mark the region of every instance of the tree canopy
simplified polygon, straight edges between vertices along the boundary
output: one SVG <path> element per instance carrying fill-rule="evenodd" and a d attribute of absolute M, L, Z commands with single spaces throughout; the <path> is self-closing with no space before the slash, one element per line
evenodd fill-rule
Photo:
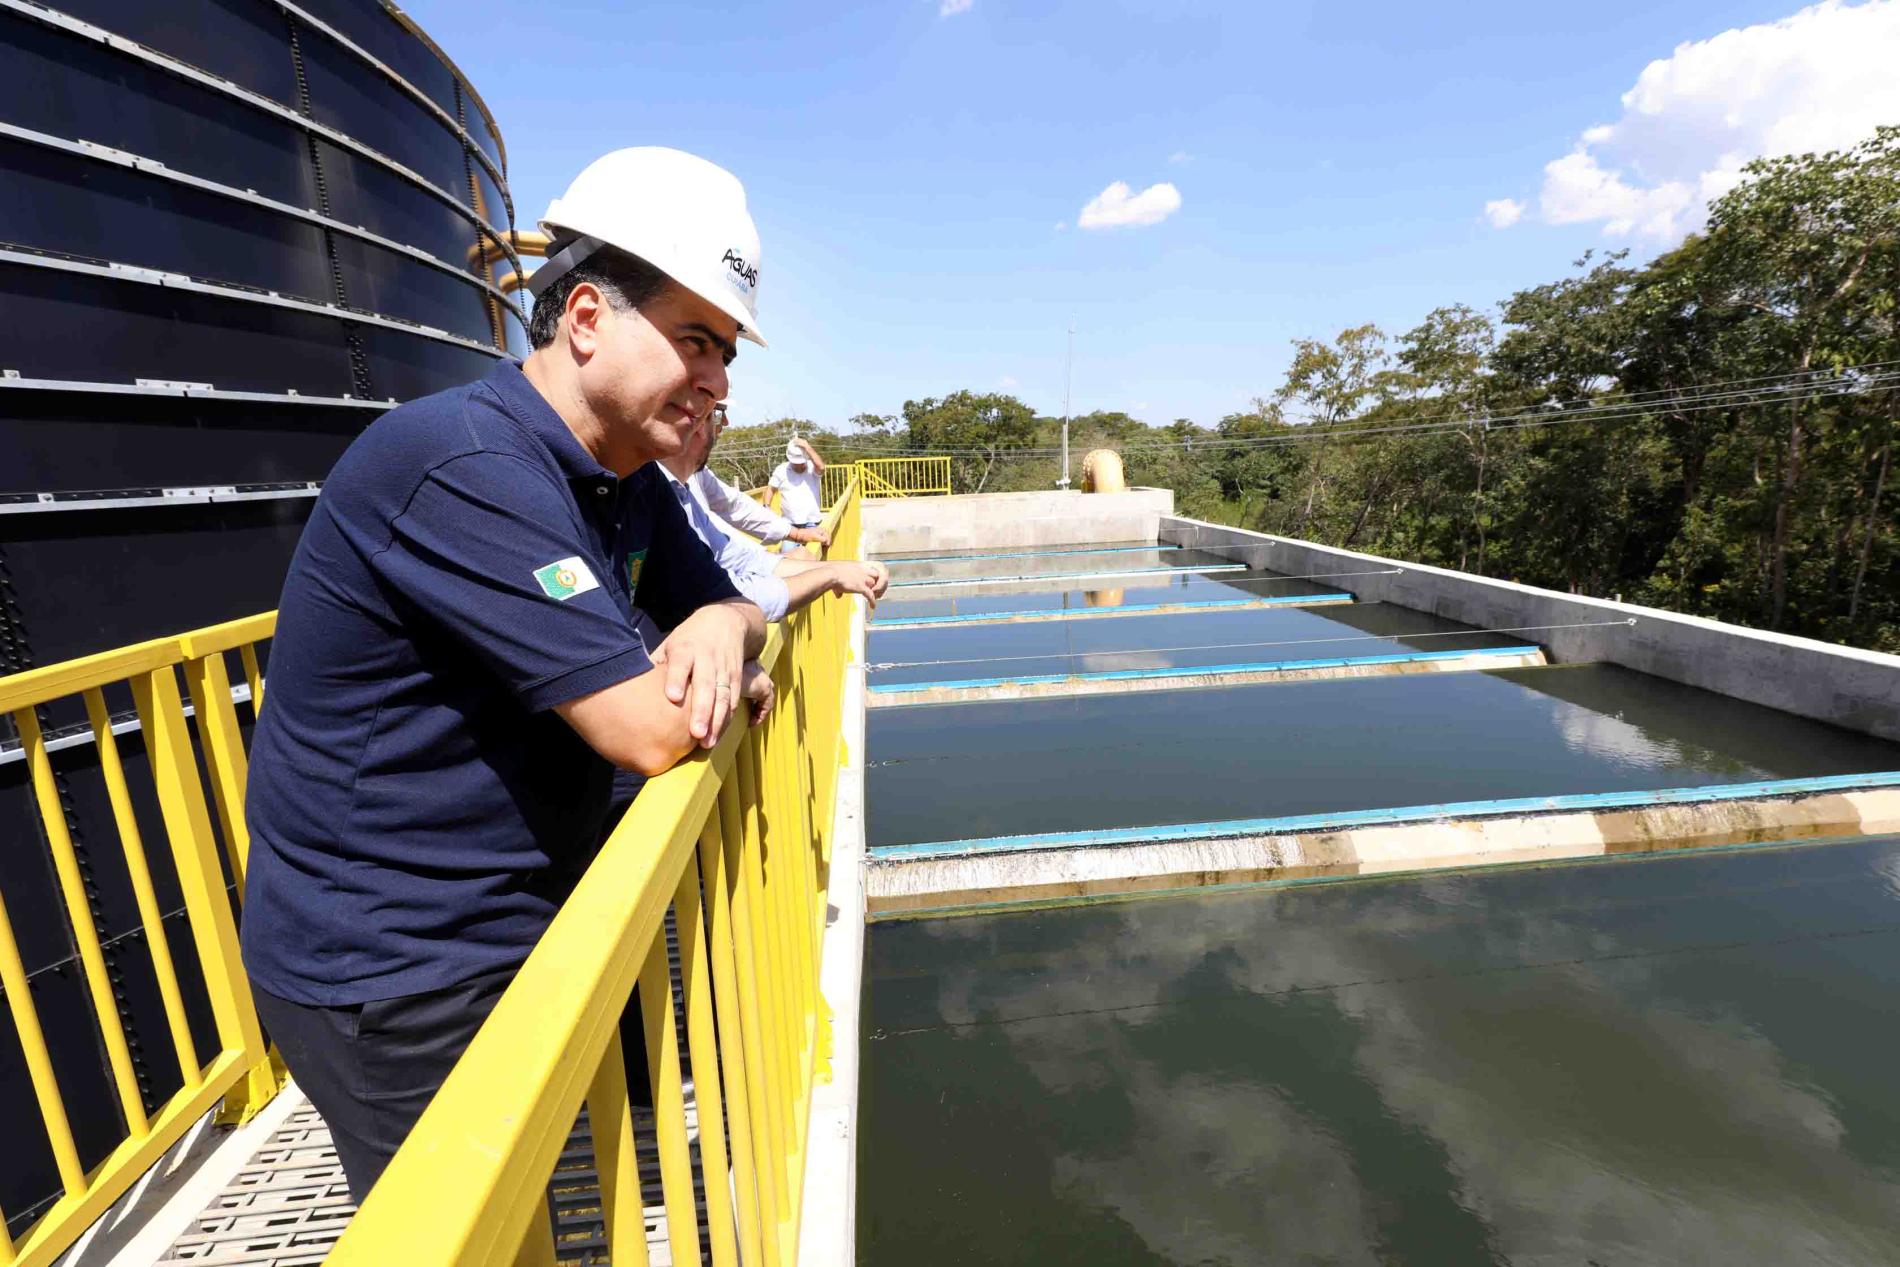
<path fill-rule="evenodd" d="M 1759 161 L 1712 209 L 1706 231 L 1639 268 L 1623 254 L 1584 257 L 1569 276 L 1507 296 L 1493 312 L 1447 304 L 1397 336 L 1363 324 L 1326 339 L 1296 339 L 1286 374 L 1245 409 L 1204 426 L 1184 418 L 1153 428 L 1119 411 L 1072 418 L 1072 452 L 1108 445 L 1122 451 L 1130 483 L 1173 488 L 1180 513 L 1431 564 L 1900 652 L 1900 542 L 1892 461 L 1900 400 L 1900 127 L 1887 127 L 1853 150 Z M 841 434 L 810 427 L 828 457 L 950 452 L 958 491 L 1050 487 L 1058 477 L 1060 423 L 1007 394 L 963 392 L 906 403 L 898 416 L 861 415 Z M 792 419 L 729 437 L 734 460 L 781 450 Z"/>

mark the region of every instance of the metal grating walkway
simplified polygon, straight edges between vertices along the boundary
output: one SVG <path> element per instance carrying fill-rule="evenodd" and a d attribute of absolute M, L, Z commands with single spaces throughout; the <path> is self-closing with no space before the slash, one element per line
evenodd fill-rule
<path fill-rule="evenodd" d="M 304 1267 L 322 1262 L 355 1212 L 326 1124 L 292 1082 L 282 1093 L 300 1101 L 280 1126 L 154 1265 L 158 1267 Z M 587 1110 L 583 1107 L 551 1176 L 548 1193 L 555 1231 L 557 1261 L 569 1267 L 608 1267 L 601 1205 Z M 653 1111 L 636 1106 L 631 1109 L 648 1254 L 652 1267 L 672 1267 Z M 711 1263 L 694 1081 L 688 1073 L 683 1082 L 702 1262 Z M 664 929 L 673 988 L 675 1028 L 681 1051 L 687 1049 L 675 914 L 669 909 Z"/>
<path fill-rule="evenodd" d="M 199 1216 L 159 1262 L 159 1267 L 187 1264 L 272 1264 L 281 1267 L 319 1263 L 355 1212 L 325 1122 L 305 1100 Z M 282 1094 L 302 1096 L 293 1087 Z"/>
<path fill-rule="evenodd" d="M 156 1267 L 310 1267 L 320 1264 L 355 1212 L 325 1122 L 304 1100 L 157 1262 Z M 577 1267 L 605 1267 L 600 1198 L 584 1111 L 554 1172 L 549 1192 L 555 1214 L 558 1261 Z M 672 1263 L 651 1111 L 633 1110 L 649 1257 L 654 1267 L 669 1267 Z M 698 1176 L 697 1121 L 689 1082 L 687 1121 Z M 703 1188 L 695 1187 L 702 1247 L 707 1243 Z M 283 1093 L 302 1098 L 293 1085 Z"/>

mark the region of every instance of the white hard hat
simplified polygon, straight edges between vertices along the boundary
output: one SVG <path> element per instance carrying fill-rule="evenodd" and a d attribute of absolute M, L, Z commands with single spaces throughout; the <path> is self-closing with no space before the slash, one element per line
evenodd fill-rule
<path fill-rule="evenodd" d="M 795 466 L 801 466 L 807 463 L 808 457 L 805 451 L 795 439 L 788 442 L 786 450 L 786 459 Z"/>
<path fill-rule="evenodd" d="M 594 161 L 575 178 L 564 196 L 552 201 L 539 227 L 562 247 L 526 279 L 526 286 L 537 298 L 552 282 L 606 244 L 643 259 L 738 322 L 741 335 L 764 347 L 755 316 L 760 260 L 759 235 L 746 207 L 744 188 L 733 174 L 703 158 L 667 147 L 635 147 L 614 151 Z"/>

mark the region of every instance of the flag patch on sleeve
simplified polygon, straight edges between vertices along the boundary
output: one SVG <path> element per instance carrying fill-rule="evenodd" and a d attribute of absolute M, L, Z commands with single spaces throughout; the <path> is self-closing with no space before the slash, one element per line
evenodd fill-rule
<path fill-rule="evenodd" d="M 569 556 L 534 570 L 533 575 L 542 589 L 549 597 L 562 601 L 598 588 L 598 582 L 588 565 L 579 556 Z"/>

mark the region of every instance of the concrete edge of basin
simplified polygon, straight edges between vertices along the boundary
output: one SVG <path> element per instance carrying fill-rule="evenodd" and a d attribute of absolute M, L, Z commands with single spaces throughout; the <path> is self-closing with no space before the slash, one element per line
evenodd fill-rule
<path fill-rule="evenodd" d="M 868 500 L 863 507 L 864 546 L 871 555 L 981 549 L 1033 549 L 1111 541 L 1155 541 L 1159 519 L 1174 512 L 1172 490 L 1136 487 L 1121 493 L 1085 494 L 1077 490 L 1044 490 Z"/>
<path fill-rule="evenodd" d="M 1900 740 L 1900 657 L 1631 604 L 1576 595 L 1173 516 L 1162 517 L 1156 538 L 1287 575 L 1324 573 L 1383 565 L 1397 572 L 1367 572 L 1354 589 L 1360 603 L 1385 602 L 1429 613 L 1480 629 L 1569 626 L 1536 636 L 1557 663 L 1603 661 L 1891 740 Z M 1623 628 L 1617 622 L 1634 617 L 1638 624 Z"/>
<path fill-rule="evenodd" d="M 1243 685 L 1258 685 L 1368 677 L 1475 671 L 1542 666 L 1547 663 L 1541 649 L 1516 647 L 1470 651 L 1360 658 L 1354 661 L 1220 666 L 1175 671 L 1145 670 L 982 681 L 928 683 L 910 687 L 871 688 L 867 702 L 869 708 L 1071 697 Z"/>
<path fill-rule="evenodd" d="M 1295 830 L 1141 843 L 1087 844 L 918 856 L 872 856 L 866 867 L 866 908 L 870 920 L 917 917 L 1031 904 L 1048 904 L 1266 882 L 1347 877 L 1837 837 L 1848 838 L 1900 831 L 1900 775 L 1887 775 L 1892 785 L 1725 799 L 1679 800 L 1588 809 L 1560 809 L 1441 818 L 1334 829 Z"/>
<path fill-rule="evenodd" d="M 833 821 L 828 877 L 826 924 L 821 941 L 819 995 L 830 1016 L 829 1079 L 815 1079 L 807 1126 L 807 1158 L 801 1200 L 798 1261 L 850 1267 L 855 1259 L 856 1162 L 859 1095 L 859 1017 L 862 1000 L 862 967 L 866 921 L 864 805 L 865 720 L 865 611 L 861 601 L 853 602 L 850 636 L 852 662 L 847 668 L 843 707 L 846 759 L 841 769 Z"/>

